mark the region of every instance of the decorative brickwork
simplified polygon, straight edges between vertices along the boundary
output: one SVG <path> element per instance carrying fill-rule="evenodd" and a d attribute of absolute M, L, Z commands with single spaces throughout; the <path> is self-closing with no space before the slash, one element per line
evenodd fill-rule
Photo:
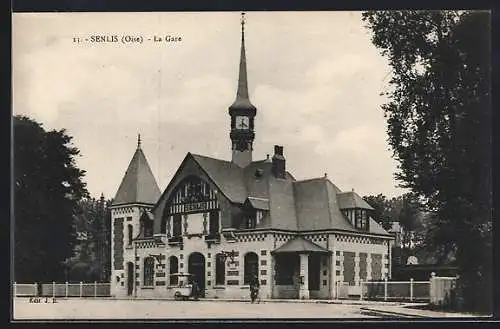
<path fill-rule="evenodd" d="M 248 242 L 265 241 L 266 235 L 267 234 L 260 234 L 254 233 L 256 234 L 243 234 L 239 235 L 239 233 L 236 237 L 236 241 L 239 242 Z"/>
<path fill-rule="evenodd" d="M 123 264 L 124 260 L 123 255 L 124 251 L 123 244 L 123 239 L 124 237 L 123 232 L 124 226 L 124 222 L 123 218 L 117 218 L 114 220 L 113 227 L 114 245 L 113 250 L 114 254 L 113 255 L 113 266 L 115 270 L 123 270 Z"/>
<path fill-rule="evenodd" d="M 344 282 L 348 282 L 352 285 L 354 285 L 355 281 L 355 253 L 353 252 L 343 252 L 343 259 L 344 257 L 343 267 L 344 271 L 343 272 Z"/>
<path fill-rule="evenodd" d="M 367 277 L 367 253 L 359 253 L 359 278 L 362 280 L 366 281 Z"/>

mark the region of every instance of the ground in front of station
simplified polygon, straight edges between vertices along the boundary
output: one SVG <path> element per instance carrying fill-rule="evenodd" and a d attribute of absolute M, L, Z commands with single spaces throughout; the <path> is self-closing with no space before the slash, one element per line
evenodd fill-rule
<path fill-rule="evenodd" d="M 374 317 L 361 314 L 361 305 L 337 304 L 298 303 L 281 303 L 269 301 L 264 301 L 258 304 L 247 302 L 213 301 L 132 300 L 94 299 L 56 299 L 56 303 L 52 303 L 52 299 L 41 298 L 41 303 L 31 303 L 29 298 L 14 298 L 12 320 L 134 320 L 146 319 L 151 320 L 177 320 L 198 319 L 202 320 L 233 319 L 263 320 L 268 319 L 336 319 L 349 318 L 358 319 Z"/>

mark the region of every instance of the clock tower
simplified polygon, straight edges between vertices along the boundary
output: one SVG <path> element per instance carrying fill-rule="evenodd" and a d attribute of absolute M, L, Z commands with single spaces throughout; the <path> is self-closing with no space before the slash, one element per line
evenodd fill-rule
<path fill-rule="evenodd" d="M 246 63 L 244 36 L 244 27 L 245 23 L 244 16 L 242 12 L 241 25 L 241 48 L 238 85 L 236 99 L 233 104 L 229 107 L 229 112 L 231 123 L 230 137 L 232 142 L 232 162 L 241 167 L 245 167 L 252 162 L 253 141 L 255 136 L 254 129 L 254 120 L 257 111 L 255 106 L 251 104 L 248 93 L 248 89 Z"/>

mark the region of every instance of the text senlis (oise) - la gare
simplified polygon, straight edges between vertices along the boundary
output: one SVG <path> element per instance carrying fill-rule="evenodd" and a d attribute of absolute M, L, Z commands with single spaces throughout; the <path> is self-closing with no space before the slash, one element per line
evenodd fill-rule
<path fill-rule="evenodd" d="M 144 39 L 142 36 L 126 35 L 118 36 L 120 35 L 90 35 L 89 41 L 93 43 L 120 43 L 118 42 L 127 43 L 142 43 Z M 151 39 L 156 42 L 178 42 L 182 41 L 182 37 L 178 36 L 169 35 L 161 36 L 156 36 L 156 35 L 151 38 L 149 37 L 145 38 L 149 40 Z"/>

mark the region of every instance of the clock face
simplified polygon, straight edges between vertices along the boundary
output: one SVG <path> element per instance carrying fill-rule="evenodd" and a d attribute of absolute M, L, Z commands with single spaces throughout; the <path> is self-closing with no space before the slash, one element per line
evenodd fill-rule
<path fill-rule="evenodd" d="M 249 127 L 249 118 L 245 116 L 237 116 L 236 119 L 236 128 L 239 129 L 248 129 Z"/>

